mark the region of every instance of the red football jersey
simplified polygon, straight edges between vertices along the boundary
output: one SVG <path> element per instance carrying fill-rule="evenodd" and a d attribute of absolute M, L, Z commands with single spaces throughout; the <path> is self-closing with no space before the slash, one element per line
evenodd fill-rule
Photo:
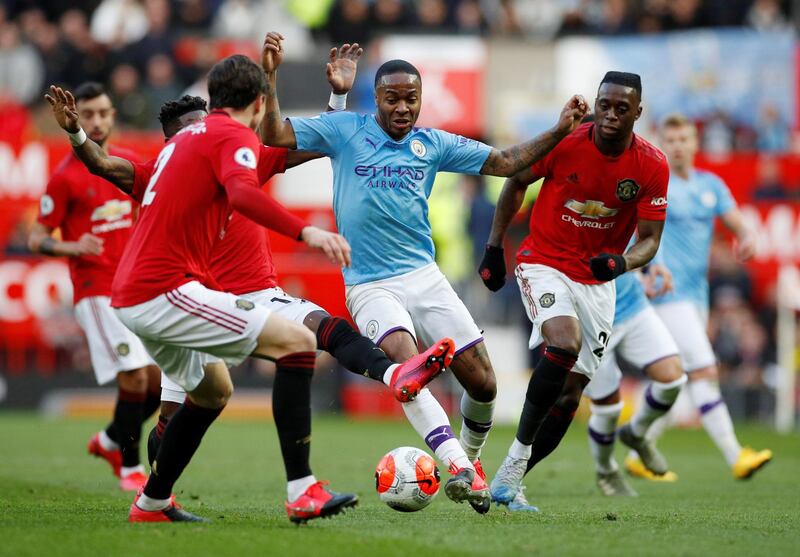
<path fill-rule="evenodd" d="M 230 209 L 223 185 L 234 177 L 258 187 L 257 163 L 260 144 L 254 132 L 221 111 L 214 111 L 203 121 L 184 128 L 166 144 L 157 157 L 153 173 L 141 198 L 143 210 L 128 247 L 123 256 L 112 286 L 112 306 L 123 307 L 140 304 L 192 280 L 214 284 L 208 268 L 213 246 L 223 235 Z"/>
<path fill-rule="evenodd" d="M 125 247 L 131 236 L 133 224 L 136 216 L 137 206 L 131 199 L 109 182 L 90 173 L 76 156 L 71 154 L 58 165 L 47 186 L 45 194 L 41 197 L 38 221 L 47 226 L 60 229 L 63 241 L 76 241 L 85 233 L 90 233 L 103 239 L 103 253 L 98 256 L 81 256 L 68 258 L 75 303 L 87 296 L 110 296 L 113 278 Z M 137 155 L 129 151 L 110 146 L 110 154 L 136 161 Z"/>
<path fill-rule="evenodd" d="M 533 175 L 545 179 L 530 218 L 530 232 L 521 245 L 517 255 L 518 262 L 542 264 L 557 269 L 576 282 L 594 284 L 601 282 L 594 278 L 588 264 L 590 258 L 602 252 L 617 254 L 623 253 L 636 229 L 638 220 L 664 220 L 666 215 L 669 172 L 665 154 L 635 134 L 629 150 L 617 157 L 604 156 L 594 144 L 594 125 L 587 122 L 563 140 L 545 157 L 531 167 Z"/>
<path fill-rule="evenodd" d="M 272 257 L 268 234 L 265 228 L 236 212 L 232 212 L 222 237 L 212 248 L 209 272 L 223 291 L 239 294 L 249 293 L 274 287 L 277 283 L 277 276 Z M 264 185 L 273 175 L 285 172 L 288 149 L 268 147 L 261 144 L 257 169 L 259 183 Z M 155 166 L 155 159 L 145 164 L 134 164 L 134 186 L 131 194 L 134 199 L 141 200 Z"/>

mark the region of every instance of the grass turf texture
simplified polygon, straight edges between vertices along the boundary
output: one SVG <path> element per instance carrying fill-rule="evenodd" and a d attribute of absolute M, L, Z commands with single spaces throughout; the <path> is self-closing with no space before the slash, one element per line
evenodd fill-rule
<path fill-rule="evenodd" d="M 796 555 L 800 541 L 800 493 L 796 476 L 800 468 L 800 438 L 779 436 L 765 429 L 739 427 L 740 439 L 759 448 L 771 447 L 777 458 L 749 482 L 735 482 L 719 453 L 702 431 L 670 431 L 661 443 L 681 479 L 674 485 L 631 480 L 641 497 L 633 499 L 607 499 L 596 490 L 583 424 L 575 424 L 559 450 L 527 477 L 528 496 L 543 512 L 533 515 L 512 514 L 494 506 L 488 515 L 479 516 L 466 505 L 454 505 L 441 492 L 431 506 L 419 513 L 398 513 L 378 502 L 372 476 L 375 464 L 386 451 L 401 445 L 423 446 L 408 424 L 391 422 L 349 422 L 331 418 L 315 420 L 312 460 L 317 477 L 331 480 L 333 489 L 358 491 L 361 506 L 331 520 L 317 520 L 300 527 L 289 524 L 281 504 L 285 497 L 284 474 L 272 423 L 220 422 L 213 426 L 176 489 L 179 501 L 189 510 L 214 520 L 208 525 L 132 525 L 125 522 L 132 495 L 119 492 L 107 464 L 86 454 L 84 444 L 101 423 L 82 420 L 51 421 L 25 414 L 0 414 L 0 555 L 114 556 L 119 555 L 340 555 L 357 556 L 422 555 L 620 555 Z M 514 433 L 511 428 L 496 428 L 484 453 L 484 465 L 490 476 L 497 468 Z"/>

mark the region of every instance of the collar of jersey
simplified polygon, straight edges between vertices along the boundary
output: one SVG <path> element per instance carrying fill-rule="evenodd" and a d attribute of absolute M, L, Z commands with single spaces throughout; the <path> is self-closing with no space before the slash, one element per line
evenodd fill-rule
<path fill-rule="evenodd" d="M 375 114 L 371 114 L 371 118 L 369 120 L 374 128 L 377 128 L 378 132 L 379 132 L 382 139 L 389 142 L 400 145 L 405 143 L 410 140 L 412 135 L 419 129 L 414 127 L 410 130 L 402 140 L 397 141 L 390 137 L 377 121 L 377 118 Z"/>

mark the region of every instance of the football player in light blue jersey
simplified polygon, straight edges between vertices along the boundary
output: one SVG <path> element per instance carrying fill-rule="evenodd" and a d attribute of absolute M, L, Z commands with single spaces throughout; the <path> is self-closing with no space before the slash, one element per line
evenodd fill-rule
<path fill-rule="evenodd" d="M 596 466 L 596 482 L 602 493 L 608 496 L 636 496 L 635 492 L 623 477 L 613 456 L 616 435 L 640 456 L 644 466 L 657 478 L 670 480 L 675 475 L 668 471 L 667 461 L 645 435 L 653 422 L 670 410 L 687 378 L 682 369 L 677 347 L 669 332 L 650 304 L 637 274 L 627 272 L 616 279 L 616 299 L 614 323 L 609 342 L 598 370 L 584 391 L 584 395 L 592 400 L 588 430 L 590 447 Z M 646 388 L 644 400 L 631 420 L 617 431 L 617 423 L 623 407 L 620 395 L 621 371 L 617 363 L 617 355 L 644 373 L 653 381 Z M 669 272 L 655 264 L 650 266 L 650 270 L 665 278 L 661 285 L 663 292 L 672 288 Z"/>
<path fill-rule="evenodd" d="M 276 89 L 276 71 L 282 58 L 281 34 L 269 33 L 265 42 L 265 53 L 272 52 L 272 71 L 267 70 L 268 90 L 262 139 L 269 145 L 315 151 L 330 157 L 333 168 L 334 211 L 338 230 L 352 246 L 352 266 L 344 271 L 347 305 L 359 329 L 395 360 L 404 360 L 439 337 L 451 337 L 457 349 L 450 369 L 465 389 L 460 407 L 463 418 L 460 439 L 455 438 L 445 412 L 423 384 L 434 377 L 424 377 L 419 392 L 395 393 L 412 425 L 454 475 L 445 485 L 445 494 L 454 501 L 469 501 L 478 513 L 489 511 L 490 495 L 478 456 L 491 427 L 496 391 L 495 376 L 478 326 L 435 263 L 427 202 L 437 171 L 510 176 L 536 162 L 578 126 L 587 109 L 585 99 L 575 95 L 564 108 L 555 127 L 532 140 L 500 151 L 477 141 L 435 129 L 413 127 L 421 110 L 422 84 L 419 71 L 406 61 L 395 60 L 382 64 L 375 77 L 376 114 L 328 113 L 311 118 L 281 118 Z M 383 377 L 383 382 L 393 388 L 393 377 Z"/>
<path fill-rule="evenodd" d="M 714 174 L 694 168 L 694 158 L 698 149 L 697 131 L 694 125 L 682 115 L 673 115 L 664 120 L 660 132 L 661 146 L 670 164 L 669 208 L 657 260 L 670 269 L 674 279 L 674 292 L 653 299 L 656 309 L 678 346 L 683 366 L 689 377 L 687 389 L 693 404 L 700 413 L 703 426 L 723 454 L 736 479 L 746 479 L 772 459 L 772 452 L 768 450 L 756 451 L 740 445 L 727 407 L 719 390 L 716 359 L 706 332 L 708 309 L 708 288 L 707 275 L 710 246 L 716 217 L 720 220 L 736 237 L 735 252 L 741 262 L 750 259 L 755 253 L 755 237 L 743 221 L 741 214 L 726 185 Z M 631 454 L 626 460 L 627 469 L 634 475 L 646 475 L 639 460 Z M 664 427 L 666 420 L 660 420 L 647 435 L 654 441 Z"/>

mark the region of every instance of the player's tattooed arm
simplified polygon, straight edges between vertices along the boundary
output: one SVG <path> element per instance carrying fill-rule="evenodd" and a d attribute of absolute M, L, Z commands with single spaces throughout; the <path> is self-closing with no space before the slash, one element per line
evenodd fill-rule
<path fill-rule="evenodd" d="M 490 234 L 487 242 L 489 246 L 502 247 L 507 230 L 514 217 L 521 208 L 527 187 L 537 179 L 529 167 L 505 180 L 504 184 L 496 206 Z"/>
<path fill-rule="evenodd" d="M 32 226 L 28 241 L 28 246 L 31 252 L 45 255 L 60 256 L 100 255 L 103 250 L 103 239 L 88 233 L 83 234 L 78 241 L 60 241 L 52 237 L 54 228 L 38 222 Z"/>
<path fill-rule="evenodd" d="M 131 193 L 134 181 L 134 169 L 132 164 L 125 159 L 109 155 L 97 144 L 86 136 L 79 124 L 76 102 L 71 92 L 56 86 L 51 86 L 45 97 L 52 109 L 53 115 L 60 127 L 69 134 L 76 155 L 91 173 L 99 176 L 113 183 L 121 190 L 126 193 Z"/>
<path fill-rule="evenodd" d="M 637 232 L 638 238 L 636 242 L 623 256 L 625 260 L 625 269 L 628 271 L 642 267 L 651 261 L 658 250 L 664 225 L 664 221 L 658 221 L 641 219 L 638 221 Z"/>
<path fill-rule="evenodd" d="M 277 93 L 277 70 L 283 58 L 282 35 L 275 32 L 269 32 L 265 39 L 262 52 L 262 66 L 266 74 L 267 80 L 265 95 L 266 99 L 266 113 L 261 125 L 261 139 L 264 144 L 275 147 L 285 147 L 296 150 L 297 144 L 293 128 L 289 121 L 282 119 Z"/>
<path fill-rule="evenodd" d="M 554 127 L 531 140 L 502 150 L 492 149 L 481 170 L 481 174 L 510 177 L 537 162 L 545 156 L 565 137 L 576 129 L 587 112 L 588 106 L 584 98 L 580 95 L 574 95 L 562 110 L 558 123 Z"/>

